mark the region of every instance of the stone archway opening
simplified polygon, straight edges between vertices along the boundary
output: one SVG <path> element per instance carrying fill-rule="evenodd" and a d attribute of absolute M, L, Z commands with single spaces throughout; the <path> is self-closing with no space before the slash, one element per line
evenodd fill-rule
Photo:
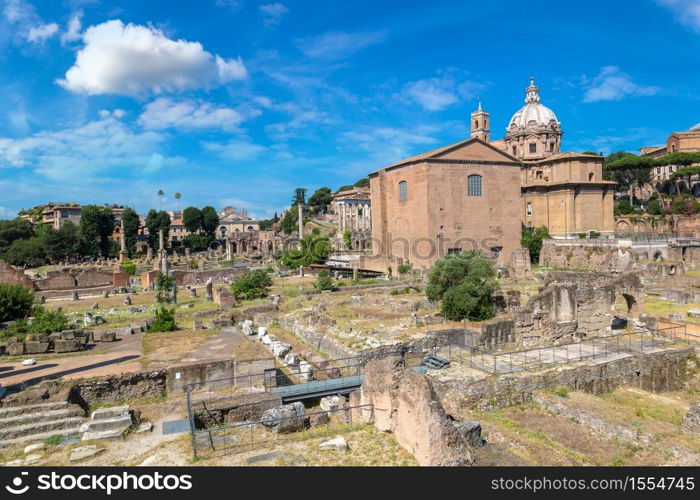
<path fill-rule="evenodd" d="M 616 295 L 611 308 L 612 310 L 612 315 L 611 328 L 614 330 L 627 328 L 628 322 L 637 317 L 639 308 L 637 300 L 633 295 L 626 293 L 620 293 Z"/>
<path fill-rule="evenodd" d="M 653 255 L 653 261 L 657 262 L 662 261 L 664 260 L 662 252 L 657 250 Z"/>

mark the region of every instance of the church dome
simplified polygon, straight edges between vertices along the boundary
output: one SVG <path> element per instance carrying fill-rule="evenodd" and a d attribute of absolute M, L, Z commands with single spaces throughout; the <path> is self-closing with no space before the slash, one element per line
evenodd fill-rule
<path fill-rule="evenodd" d="M 514 125 L 518 127 L 524 127 L 533 122 L 537 125 L 547 126 L 552 120 L 558 125 L 559 123 L 556 116 L 552 110 L 540 103 L 539 88 L 534 83 L 534 79 L 532 76 L 530 80 L 530 85 L 526 90 L 525 106 L 519 109 L 512 117 L 507 128 L 511 128 Z"/>
<path fill-rule="evenodd" d="M 690 128 L 689 131 L 694 132 L 700 132 L 700 123 L 698 123 Z"/>

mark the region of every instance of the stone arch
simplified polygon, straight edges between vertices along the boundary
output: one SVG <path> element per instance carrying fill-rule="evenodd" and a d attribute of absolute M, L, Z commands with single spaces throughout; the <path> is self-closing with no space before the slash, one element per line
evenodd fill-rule
<path fill-rule="evenodd" d="M 627 320 L 638 317 L 639 313 L 639 304 L 635 295 L 629 293 L 621 292 L 615 294 L 612 308 L 615 316 L 620 319 Z"/>
<path fill-rule="evenodd" d="M 238 246 L 236 242 L 234 241 L 230 243 L 231 247 L 231 253 L 233 254 L 237 254 L 238 252 Z"/>
<path fill-rule="evenodd" d="M 653 255 L 653 261 L 663 261 L 664 259 L 661 250 L 657 250 Z"/>

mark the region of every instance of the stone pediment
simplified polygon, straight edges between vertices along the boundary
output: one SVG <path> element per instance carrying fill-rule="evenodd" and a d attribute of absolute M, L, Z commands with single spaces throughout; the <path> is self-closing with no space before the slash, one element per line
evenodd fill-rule
<path fill-rule="evenodd" d="M 478 139 L 473 139 L 457 144 L 452 148 L 439 152 L 428 159 L 465 160 L 469 160 L 503 162 L 518 162 L 520 161 L 508 154 L 504 151 Z"/>

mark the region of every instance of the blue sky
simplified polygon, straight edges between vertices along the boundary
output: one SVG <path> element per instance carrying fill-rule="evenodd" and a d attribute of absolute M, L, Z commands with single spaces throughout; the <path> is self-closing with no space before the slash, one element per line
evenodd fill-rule
<path fill-rule="evenodd" d="M 480 99 L 491 115 L 493 139 L 502 138 L 510 116 L 522 105 L 529 75 L 534 73 L 544 103 L 555 111 L 564 129 L 564 150 L 607 152 L 663 143 L 672 130 L 686 130 L 700 119 L 700 0 L 564 1 L 305 1 L 200 0 L 196 1 L 52 1 L 0 0 L 0 217 L 10 217 L 23 208 L 49 201 L 129 204 L 141 212 L 159 206 L 158 189 L 166 191 L 165 208 L 176 209 L 173 193 L 182 192 L 181 205 L 233 205 L 263 218 L 288 206 L 294 188 L 340 187 L 401 158 L 468 137 L 469 114 Z"/>

